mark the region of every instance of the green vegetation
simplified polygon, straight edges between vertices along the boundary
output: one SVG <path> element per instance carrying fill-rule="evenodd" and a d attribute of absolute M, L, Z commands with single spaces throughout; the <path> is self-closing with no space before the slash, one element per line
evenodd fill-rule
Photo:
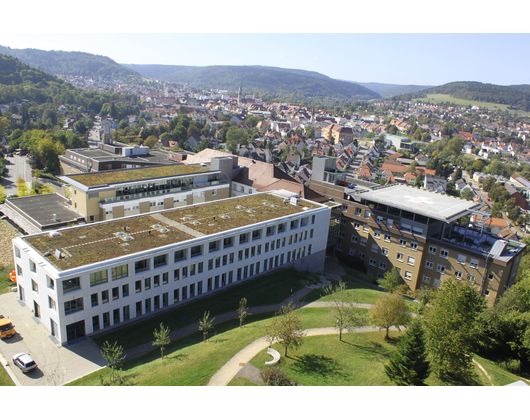
<path fill-rule="evenodd" d="M 5 386 L 15 386 L 14 382 L 12 381 L 4 367 L 2 366 L 0 369 L 0 387 Z"/>
<path fill-rule="evenodd" d="M 0 266 L 0 294 L 8 293 L 12 290 L 10 289 L 16 285 L 12 282 L 9 277 L 9 274 L 14 268 L 13 264 L 12 265 L 4 267 L 5 266 Z"/>

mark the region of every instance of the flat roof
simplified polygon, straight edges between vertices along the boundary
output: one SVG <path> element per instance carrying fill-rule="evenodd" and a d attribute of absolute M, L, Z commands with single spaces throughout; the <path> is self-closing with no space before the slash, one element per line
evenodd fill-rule
<path fill-rule="evenodd" d="M 56 193 L 44 194 L 24 197 L 10 198 L 7 200 L 19 213 L 31 223 L 43 230 L 48 226 L 53 226 L 59 223 L 73 223 L 83 219 L 84 221 L 84 216 L 76 211 L 65 207 L 67 199 Z M 55 213 L 56 217 L 52 217 Z"/>
<path fill-rule="evenodd" d="M 403 185 L 392 185 L 367 191 L 363 191 L 352 195 L 354 197 L 358 197 L 415 213 L 446 222 L 450 222 L 463 216 L 470 210 L 478 209 L 481 205 L 470 201 L 426 190 Z"/>
<path fill-rule="evenodd" d="M 149 150 L 149 154 L 145 155 L 124 156 L 121 154 L 117 154 L 113 152 L 99 148 L 89 148 L 87 149 L 70 149 L 67 151 L 73 152 L 78 155 L 98 161 L 123 160 L 141 161 L 155 163 L 176 164 L 176 162 L 168 159 L 169 152 L 164 150 L 156 149 Z"/>
<path fill-rule="evenodd" d="M 212 170 L 210 165 L 203 166 L 197 165 L 192 165 L 178 164 L 180 165 L 160 166 L 129 169 L 123 169 L 90 173 L 70 175 L 59 177 L 67 182 L 71 180 L 87 187 L 105 186 L 111 184 L 145 180 L 173 176 L 207 172 Z"/>
<path fill-rule="evenodd" d="M 288 199 L 269 193 L 261 193 L 221 200 L 108 221 L 89 224 L 84 226 L 58 230 L 58 237 L 47 234 L 25 236 L 20 238 L 30 245 L 50 263 L 61 271 L 141 252 L 188 240 L 303 212 L 324 206 L 300 198 L 295 206 Z M 61 259 L 56 258 L 56 250 L 61 252 Z"/>

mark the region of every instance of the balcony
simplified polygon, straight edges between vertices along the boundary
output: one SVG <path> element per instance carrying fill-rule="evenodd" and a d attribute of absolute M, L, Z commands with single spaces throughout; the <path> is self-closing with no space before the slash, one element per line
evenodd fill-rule
<path fill-rule="evenodd" d="M 122 194 L 118 196 L 104 199 L 100 200 L 100 204 L 106 204 L 120 201 L 124 201 L 148 197 L 164 195 L 171 194 L 203 188 L 212 186 L 229 184 L 227 180 L 218 180 L 216 181 L 198 183 L 191 185 L 184 186 L 171 188 L 166 188 L 150 190 L 143 191 L 139 193 L 129 194 Z"/>

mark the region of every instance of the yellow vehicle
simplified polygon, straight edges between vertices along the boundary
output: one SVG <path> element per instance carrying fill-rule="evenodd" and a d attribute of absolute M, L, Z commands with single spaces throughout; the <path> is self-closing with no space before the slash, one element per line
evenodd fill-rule
<path fill-rule="evenodd" d="M 6 318 L 2 315 L 0 315 L 0 336 L 3 340 L 3 338 L 7 338 L 12 336 L 15 335 L 15 330 L 14 326 L 8 318 Z"/>

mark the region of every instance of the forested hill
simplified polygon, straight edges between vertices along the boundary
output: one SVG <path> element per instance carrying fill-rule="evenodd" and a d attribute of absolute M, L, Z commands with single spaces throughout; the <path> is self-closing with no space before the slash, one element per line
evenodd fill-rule
<path fill-rule="evenodd" d="M 243 94 L 255 94 L 272 99 L 277 98 L 303 99 L 312 98 L 328 98 L 365 100 L 382 98 L 379 94 L 354 83 L 337 80 L 316 72 L 300 70 L 261 66 L 208 66 L 183 70 L 161 76 L 163 80 L 180 83 L 187 83 L 191 86 L 199 88 L 216 88 L 236 92 L 242 84 Z"/>
<path fill-rule="evenodd" d="M 530 85 L 512 85 L 508 86 L 480 83 L 482 82 L 453 82 L 440 86 L 424 90 L 415 94 L 402 96 L 400 99 L 425 97 L 426 94 L 447 94 L 455 98 L 476 101 L 490 102 L 495 103 L 509 105 L 511 109 L 525 111 L 530 111 Z"/>
<path fill-rule="evenodd" d="M 40 68 L 51 74 L 60 74 L 78 76 L 97 77 L 121 79 L 141 79 L 140 74 L 133 70 L 125 67 L 119 64 L 107 57 L 81 52 L 49 51 L 34 49 L 12 49 L 8 47 L 0 46 L 0 53 L 15 57 L 21 61 L 33 67 Z"/>
<path fill-rule="evenodd" d="M 195 66 L 173 65 L 140 64 L 122 64 L 121 65 L 137 72 L 143 76 L 148 78 L 157 79 L 161 79 L 170 74 L 191 69 L 198 68 Z"/>
<path fill-rule="evenodd" d="M 13 57 L 2 54 L 0 54 L 0 85 L 20 85 L 25 82 L 29 82 L 36 84 L 43 82 L 57 81 L 57 79 L 53 76 L 40 69 L 33 68 Z"/>

